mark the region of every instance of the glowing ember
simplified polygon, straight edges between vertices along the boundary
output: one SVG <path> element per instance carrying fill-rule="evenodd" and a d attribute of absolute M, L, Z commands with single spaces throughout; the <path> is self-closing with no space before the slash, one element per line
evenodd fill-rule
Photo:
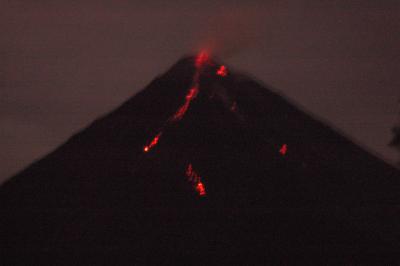
<path fill-rule="evenodd" d="M 282 156 L 286 154 L 287 152 L 288 145 L 287 144 L 283 144 L 279 151 Z"/>
<path fill-rule="evenodd" d="M 227 76 L 228 72 L 226 67 L 223 65 L 222 64 L 218 70 L 217 70 L 216 74 L 223 77 Z"/>
<path fill-rule="evenodd" d="M 209 59 L 209 56 L 207 52 L 205 51 L 201 51 L 196 58 L 196 60 L 195 65 L 197 69 L 201 68 Z"/>
<path fill-rule="evenodd" d="M 196 188 L 196 189 L 200 196 L 202 196 L 206 195 L 205 189 L 203 184 L 202 182 L 198 182 Z"/>
<path fill-rule="evenodd" d="M 199 196 L 205 196 L 206 194 L 205 187 L 203 183 L 201 182 L 201 178 L 193 169 L 193 168 L 192 164 L 189 164 L 186 170 L 186 175 L 189 181 L 197 192 L 198 192 Z"/>
<path fill-rule="evenodd" d="M 172 119 L 174 121 L 176 121 L 182 119 L 182 118 L 188 109 L 192 100 L 197 96 L 199 89 L 198 91 L 198 86 L 195 86 L 191 88 L 187 94 L 185 100 L 186 98 L 185 102 L 178 110 L 174 115 Z"/>
<path fill-rule="evenodd" d="M 156 145 L 157 145 L 162 134 L 162 132 L 161 132 L 157 134 L 152 140 L 149 145 L 146 145 L 143 150 L 145 152 L 149 152 L 151 148 L 152 148 Z"/>

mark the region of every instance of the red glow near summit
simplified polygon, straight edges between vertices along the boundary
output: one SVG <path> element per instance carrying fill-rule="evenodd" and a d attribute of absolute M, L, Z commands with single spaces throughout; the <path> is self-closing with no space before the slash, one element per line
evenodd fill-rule
<path fill-rule="evenodd" d="M 200 52 L 196 58 L 195 65 L 196 68 L 198 69 L 203 67 L 205 63 L 209 61 L 210 60 L 209 55 L 206 51 L 204 51 L 204 50 Z"/>

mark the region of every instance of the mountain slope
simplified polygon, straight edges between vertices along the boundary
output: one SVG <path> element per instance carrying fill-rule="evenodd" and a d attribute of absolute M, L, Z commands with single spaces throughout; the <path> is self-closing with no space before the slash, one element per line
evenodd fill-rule
<path fill-rule="evenodd" d="M 223 67 L 205 54 L 189 57 L 183 59 L 112 113 L 96 121 L 52 153 L 29 167 L 2 186 L 0 192 L 1 211 L 3 219 L 4 249 L 10 260 L 34 256 L 64 262 L 75 259 L 88 262 L 104 262 L 108 259 L 144 263 L 174 261 L 178 259 L 201 263 L 213 261 L 241 263 L 277 260 L 296 261 L 306 258 L 321 260 L 355 261 L 375 258 L 396 260 L 399 240 L 398 216 L 400 175 L 398 171 L 368 153 L 328 127 L 298 109 L 282 97 L 249 78 Z"/>

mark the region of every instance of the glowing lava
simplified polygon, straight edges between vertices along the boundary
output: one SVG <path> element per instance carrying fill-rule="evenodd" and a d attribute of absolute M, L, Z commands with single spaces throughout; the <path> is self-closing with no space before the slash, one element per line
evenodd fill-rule
<path fill-rule="evenodd" d="M 196 189 L 200 196 L 204 196 L 206 195 L 205 188 L 202 182 L 198 182 L 196 188 Z"/>
<path fill-rule="evenodd" d="M 178 110 L 174 115 L 172 119 L 174 121 L 181 120 L 184 115 L 189 107 L 192 100 L 198 95 L 199 91 L 199 84 L 200 74 L 205 63 L 209 61 L 210 59 L 208 53 L 204 51 L 201 51 L 197 56 L 195 60 L 195 63 L 196 71 L 193 77 L 191 90 L 190 88 L 185 98 L 185 102 Z"/>
<path fill-rule="evenodd" d="M 226 67 L 223 65 L 222 64 L 218 70 L 217 70 L 216 74 L 223 77 L 227 76 L 228 72 Z"/>
<path fill-rule="evenodd" d="M 151 148 L 152 148 L 156 145 L 157 145 L 162 134 L 162 132 L 161 132 L 157 134 L 152 140 L 149 145 L 146 145 L 143 149 L 144 152 L 149 152 Z"/>
<path fill-rule="evenodd" d="M 196 68 L 199 69 L 208 61 L 209 61 L 209 54 L 205 51 L 201 51 L 196 58 L 195 65 Z"/>
<path fill-rule="evenodd" d="M 172 119 L 173 121 L 177 121 L 181 119 L 182 119 L 189 107 L 191 102 L 197 95 L 199 91 L 198 86 L 196 85 L 189 90 L 185 98 L 185 102 L 178 110 L 174 115 Z"/>
<path fill-rule="evenodd" d="M 185 97 L 185 101 L 174 114 L 174 115 L 167 120 L 162 129 L 151 141 L 148 145 L 144 146 L 143 151 L 146 153 L 150 151 L 153 147 L 157 145 L 165 127 L 174 122 L 181 120 L 187 111 L 191 103 L 197 96 L 199 92 L 199 87 L 200 75 L 203 70 L 204 65 L 210 60 L 207 52 L 203 51 L 198 54 L 195 60 L 195 64 L 196 70 L 192 79 L 192 84 Z M 193 170 L 192 164 L 188 164 L 187 168 L 185 173 L 189 181 L 194 189 L 201 197 L 206 195 L 205 187 L 202 181 L 200 176 Z M 227 76 L 227 70 L 225 66 L 221 66 L 217 72 L 218 75 L 223 76 Z M 235 108 L 236 110 L 236 103 L 234 103 Z"/>
<path fill-rule="evenodd" d="M 283 144 L 279 151 L 282 156 L 283 156 L 287 153 L 288 145 L 287 144 Z"/>
<path fill-rule="evenodd" d="M 193 168 L 192 164 L 189 164 L 186 170 L 186 175 L 189 181 L 200 196 L 205 196 L 206 194 L 205 186 L 204 185 L 201 180 L 201 178 L 193 169 Z"/>
<path fill-rule="evenodd" d="M 199 92 L 199 85 L 200 75 L 203 69 L 205 63 L 209 62 L 210 58 L 207 52 L 201 51 L 197 56 L 195 60 L 195 64 L 196 70 L 192 79 L 192 85 L 186 95 L 184 104 L 176 111 L 172 117 L 170 117 L 164 125 L 161 131 L 154 137 L 150 143 L 143 148 L 143 151 L 146 153 L 150 151 L 152 147 L 154 147 L 158 143 L 161 136 L 164 128 L 172 122 L 176 122 L 182 119 L 189 107 L 192 101 L 195 99 Z M 199 186 L 202 187 L 204 186 Z"/>

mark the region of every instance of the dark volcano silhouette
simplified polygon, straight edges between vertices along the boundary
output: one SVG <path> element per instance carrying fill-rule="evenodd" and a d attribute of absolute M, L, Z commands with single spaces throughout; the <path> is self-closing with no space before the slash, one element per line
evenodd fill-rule
<path fill-rule="evenodd" d="M 330 128 L 300 110 L 276 93 L 245 76 L 231 71 L 221 73 L 220 65 L 212 60 L 203 62 L 204 66 L 196 66 L 197 58 L 187 57 L 175 64 L 168 72 L 154 80 L 142 91 L 111 113 L 97 120 L 53 152 L 12 178 L 2 186 L 0 191 L 3 257 L 12 263 L 45 260 L 54 264 L 79 262 L 112 264 L 124 262 L 143 264 L 183 262 L 208 264 L 212 262 L 242 264 L 261 262 L 355 262 L 359 261 L 378 262 L 398 260 L 400 247 L 399 229 L 400 177 L 399 171 L 370 154 Z M 193 86 L 199 90 L 188 97 L 188 91 Z M 200 177 L 204 191 L 199 190 Z M 172 118 L 181 111 L 181 117 Z"/>

